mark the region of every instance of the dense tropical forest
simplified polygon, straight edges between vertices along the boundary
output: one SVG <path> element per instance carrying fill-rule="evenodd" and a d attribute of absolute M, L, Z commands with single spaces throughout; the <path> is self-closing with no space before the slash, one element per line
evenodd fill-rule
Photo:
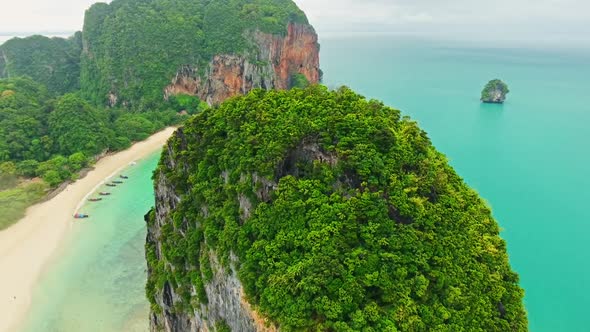
<path fill-rule="evenodd" d="M 161 213 L 171 207 L 163 201 L 157 217 L 153 211 L 148 217 L 148 241 L 146 248 L 149 270 L 147 294 L 155 314 L 163 314 L 160 299 L 163 289 L 171 287 L 179 299 L 172 305 L 168 299 L 165 315 L 191 315 L 209 301 L 204 287 L 213 280 L 211 253 L 215 254 L 228 272 L 230 264 L 238 264 L 238 274 L 248 299 L 262 315 L 287 331 L 527 331 L 527 320 L 517 276 L 510 268 L 505 246 L 489 207 L 450 167 L 444 155 L 435 150 L 426 134 L 409 118 L 375 100 L 367 100 L 347 88 L 331 91 L 321 85 L 287 91 L 254 91 L 245 96 L 233 98 L 214 109 L 209 109 L 191 118 L 169 144 L 173 151 L 164 153 L 157 170 L 155 182 L 159 191 L 171 190 L 182 199 L 166 216 Z"/>
<path fill-rule="evenodd" d="M 181 123 L 189 115 L 207 108 L 207 104 L 195 97 L 180 94 L 164 99 L 163 89 L 182 65 L 200 66 L 208 62 L 217 53 L 248 54 L 252 47 L 251 40 L 245 37 L 245 31 L 256 30 L 280 35 L 285 33 L 288 22 L 307 22 L 306 17 L 291 0 L 223 0 L 219 1 L 197 0 L 170 1 L 166 0 L 114 0 L 110 4 L 96 3 L 86 13 L 83 32 L 78 32 L 68 39 L 37 36 L 9 40 L 0 46 L 0 208 L 7 212 L 0 215 L 0 229 L 5 228 L 22 216 L 26 207 L 42 198 L 48 190 L 77 177 L 80 170 L 91 165 L 97 155 L 126 148 L 134 141 L 142 140 L 165 126 Z M 118 103 L 112 103 L 109 99 L 112 91 L 117 93 Z M 301 86 L 305 77 L 296 77 L 297 85 Z"/>
<path fill-rule="evenodd" d="M 132 112 L 120 109 L 94 107 L 76 94 L 70 93 L 59 96 L 52 95 L 45 86 L 25 77 L 18 77 L 0 80 L 0 208 L 4 211 L 0 216 L 0 229 L 4 228 L 21 217 L 26 207 L 44 196 L 47 189 L 53 188 L 65 181 L 76 179 L 79 171 L 93 163 L 96 156 L 108 151 L 116 151 L 129 147 L 133 141 L 143 140 L 153 133 L 168 125 L 178 123 L 185 118 L 173 110 L 163 110 L 140 112 Z"/>

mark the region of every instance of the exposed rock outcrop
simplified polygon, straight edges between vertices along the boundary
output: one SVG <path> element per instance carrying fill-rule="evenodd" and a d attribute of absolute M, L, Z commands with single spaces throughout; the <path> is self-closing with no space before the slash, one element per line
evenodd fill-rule
<path fill-rule="evenodd" d="M 320 80 L 318 36 L 310 25 L 290 23 L 288 27 L 286 36 L 273 35 L 256 31 L 249 34 L 259 53 L 254 55 L 239 55 L 221 54 L 214 57 L 203 75 L 199 74 L 199 69 L 189 66 L 185 66 L 180 69 L 164 91 L 165 98 L 178 94 L 185 94 L 197 96 L 208 103 L 214 105 L 218 104 L 228 98 L 238 94 L 244 94 L 255 88 L 272 89 L 288 89 L 291 84 L 291 78 L 296 74 L 303 74 L 310 83 L 318 83 Z"/>
<path fill-rule="evenodd" d="M 231 253 L 229 267 L 225 267 L 220 261 L 216 252 L 208 249 L 207 253 L 211 271 L 211 276 L 204 286 L 207 299 L 206 303 L 195 304 L 192 313 L 177 310 L 177 306 L 183 303 L 181 295 L 177 293 L 169 281 L 165 282 L 155 297 L 159 310 L 150 312 L 150 331 L 178 332 L 195 331 L 216 331 L 220 323 L 226 325 L 233 331 L 250 331 L 273 332 L 279 330 L 259 315 L 246 300 L 243 287 L 237 276 L 237 257 Z M 181 202 L 181 198 L 176 192 L 175 187 L 165 174 L 159 173 L 155 190 L 156 194 L 156 209 L 144 216 L 148 224 L 147 245 L 154 248 L 158 260 L 165 262 L 162 252 L 160 238 L 166 225 L 170 226 L 172 212 Z M 177 164 L 175 157 L 175 148 L 169 143 L 166 149 L 165 166 L 171 169 L 183 169 L 186 165 Z M 187 149 L 183 145 L 184 132 L 180 128 L 174 136 L 182 143 L 176 148 Z M 240 199 L 246 210 L 251 209 L 251 204 L 245 196 Z M 190 293 L 195 294 L 197 291 L 194 286 Z M 148 274 L 153 272 L 148 265 Z M 207 214 L 205 207 L 202 214 Z M 183 232 L 178 228 L 176 231 Z"/>
<path fill-rule="evenodd" d="M 7 66 L 6 64 L 8 60 L 7 61 L 7 57 L 4 51 L 0 50 L 0 78 L 7 77 L 9 76 L 7 70 Z"/>

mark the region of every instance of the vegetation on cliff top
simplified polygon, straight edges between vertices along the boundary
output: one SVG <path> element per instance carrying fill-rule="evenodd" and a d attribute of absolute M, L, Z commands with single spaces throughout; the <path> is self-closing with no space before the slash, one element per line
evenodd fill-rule
<path fill-rule="evenodd" d="M 56 95 L 74 91 L 79 89 L 80 69 L 80 58 L 82 47 L 82 33 L 78 32 L 68 39 L 58 38 L 50 38 L 43 36 L 33 36 L 25 38 L 14 38 L 4 43 L 0 47 L 0 78 L 24 76 L 30 77 L 37 82 L 46 86 L 49 92 Z"/>
<path fill-rule="evenodd" d="M 190 311 L 207 301 L 204 285 L 211 280 L 210 249 L 219 256 L 223 264 L 236 263 L 247 297 L 261 313 L 287 331 L 527 331 L 527 320 L 517 276 L 509 266 L 505 243 L 499 236 L 499 228 L 485 202 L 463 182 L 415 122 L 377 101 L 368 101 L 346 88 L 331 92 L 321 86 L 313 86 L 303 90 L 279 91 L 254 91 L 247 95 L 230 99 L 216 109 L 209 109 L 190 119 L 182 131 L 170 141 L 171 155 L 165 152 L 155 174 L 155 182 L 173 188 L 182 200 L 164 222 L 159 238 L 147 242 L 146 254 L 150 271 L 146 290 L 154 311 L 159 310 L 155 297 L 168 283 L 182 299 L 172 311 Z M 158 257 L 154 241 L 159 241 L 163 257 Z M 147 226 L 154 227 L 155 214 L 151 212 Z M 239 262 L 231 261 L 230 252 L 237 254 Z"/>
<path fill-rule="evenodd" d="M 97 104 L 106 104 L 110 93 L 116 94 L 119 104 L 123 102 L 132 107 L 150 107 L 161 102 L 163 89 L 181 66 L 190 65 L 203 70 L 215 54 L 245 54 L 252 49 L 252 39 L 245 32 L 254 30 L 281 35 L 285 34 L 288 22 L 308 23 L 306 17 L 291 0 L 221 0 L 217 1 L 199 0 L 151 0 L 147 1 L 129 0 L 115 0 L 109 4 L 101 3 L 93 5 L 86 13 L 84 27 L 84 39 L 89 49 L 82 56 L 82 70 L 81 85 L 85 97 Z"/>
<path fill-rule="evenodd" d="M 68 39 L 39 36 L 12 39 L 0 46 L 0 78 L 27 76 L 46 86 L 50 93 L 57 95 L 75 91 L 82 87 L 82 96 L 93 104 L 101 106 L 113 103 L 112 96 L 117 96 L 117 104 L 139 109 L 160 107 L 163 103 L 163 89 L 181 66 L 193 66 L 204 72 L 209 62 L 215 54 L 248 54 L 254 62 L 260 62 L 256 57 L 252 35 L 246 32 L 256 30 L 275 35 L 284 35 L 289 22 L 308 24 L 306 16 L 291 0 L 221 0 L 217 1 L 199 0 L 147 0 L 116 0 L 109 3 L 95 3 L 85 14 L 84 31 L 76 33 Z"/>
<path fill-rule="evenodd" d="M 495 79 L 488 82 L 482 91 L 481 96 L 481 101 L 488 103 L 502 103 L 506 100 L 506 95 L 510 92 L 507 84 L 502 81 L 498 79 Z"/>

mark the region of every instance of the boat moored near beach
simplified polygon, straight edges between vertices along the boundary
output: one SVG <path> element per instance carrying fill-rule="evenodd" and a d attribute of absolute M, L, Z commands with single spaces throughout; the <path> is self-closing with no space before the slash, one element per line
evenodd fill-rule
<path fill-rule="evenodd" d="M 127 150 L 104 156 L 84 177 L 70 184 L 54 196 L 27 209 L 23 218 L 14 225 L 0 231 L 0 331 L 49 331 L 72 332 L 83 330 L 126 331 L 135 324 L 137 305 L 145 305 L 142 276 L 129 276 L 119 288 L 113 288 L 110 278 L 112 271 L 129 271 L 127 256 L 121 257 L 119 250 L 108 250 L 108 260 L 104 260 L 104 251 L 97 255 L 95 250 L 108 246 L 114 248 L 123 248 L 134 238 L 133 247 L 143 247 L 144 238 L 134 235 L 143 231 L 145 224 L 141 217 L 152 203 L 133 204 L 125 209 L 125 219 L 135 219 L 137 224 L 125 225 L 125 236 L 121 236 L 119 231 L 96 234 L 95 231 L 104 229 L 106 223 L 118 227 L 118 215 L 112 213 L 114 208 L 131 200 L 139 191 L 134 188 L 142 183 L 146 189 L 152 185 L 148 181 L 163 147 L 176 129 L 168 128 L 143 142 L 135 144 Z M 106 300 L 121 293 L 127 304 L 105 313 L 105 320 L 94 321 L 96 300 Z M 128 175 L 137 181 L 114 189 L 120 190 L 116 194 L 103 184 L 119 178 L 120 173 Z M 132 258 L 138 273 L 143 271 L 144 256 L 142 250 L 131 254 L 140 256 Z M 132 171 L 122 171 L 130 161 L 148 157 L 149 162 L 140 164 Z M 124 264 L 111 271 L 97 271 L 93 268 L 102 262 L 109 262 L 109 268 L 117 264 Z M 66 296 L 72 288 L 81 291 L 75 296 Z M 87 199 L 103 197 L 102 202 L 90 203 Z M 94 290 L 105 290 L 99 297 Z M 0 210 L 0 220 L 7 212 Z M 143 315 L 138 315 L 137 321 L 143 320 Z M 76 308 L 75 316 L 71 311 L 72 307 Z M 152 195 L 151 191 L 140 194 Z M 142 307 L 142 311 L 150 308 Z M 0 139 L 0 145 L 5 142 Z"/>
<path fill-rule="evenodd" d="M 101 198 L 89 198 L 88 201 L 93 202 L 101 201 L 103 199 Z"/>
<path fill-rule="evenodd" d="M 120 175 L 120 178 L 123 179 L 128 179 L 129 177 L 125 175 Z"/>
<path fill-rule="evenodd" d="M 107 183 L 106 186 L 112 187 L 116 187 L 118 185 L 111 183 Z"/>
<path fill-rule="evenodd" d="M 122 184 L 123 182 L 124 181 L 116 180 L 111 182 L 114 184 Z"/>

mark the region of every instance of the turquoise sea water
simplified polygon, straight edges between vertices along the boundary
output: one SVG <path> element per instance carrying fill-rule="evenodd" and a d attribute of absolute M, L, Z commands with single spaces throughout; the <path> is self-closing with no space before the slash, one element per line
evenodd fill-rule
<path fill-rule="evenodd" d="M 86 203 L 80 211 L 90 214 L 90 218 L 75 223 L 55 263 L 49 267 L 33 293 L 33 306 L 23 331 L 30 332 L 114 332 L 118 331 L 143 332 L 148 330 L 148 317 L 149 305 L 145 297 L 146 265 L 144 257 L 144 247 L 146 231 L 143 216 L 154 203 L 153 189 L 151 175 L 159 157 L 158 152 L 121 172 L 130 177 L 125 183 L 115 188 L 103 187 L 98 191 L 111 191 L 112 195 L 100 202 Z"/>
<path fill-rule="evenodd" d="M 590 285 L 590 204 L 590 157 L 589 104 L 590 51 L 559 49 L 495 48 L 386 37 L 370 38 L 322 39 L 321 61 L 327 86 L 347 85 L 370 97 L 378 98 L 410 115 L 426 130 L 437 148 L 446 154 L 461 176 L 489 202 L 507 240 L 512 266 L 520 274 L 532 332 L 589 331 Z M 143 216 L 154 202 L 150 177 L 157 160 L 155 155 L 124 172 L 131 176 L 125 184 L 112 190 L 114 195 L 103 202 L 85 205 L 92 218 L 74 225 L 74 230 L 64 246 L 63 252 L 43 277 L 34 293 L 32 310 L 25 331 L 73 332 L 78 331 L 146 331 L 148 305 L 144 298 L 145 266 L 143 251 L 145 232 Z M 512 90 L 505 105 L 481 105 L 478 95 L 486 82 L 497 77 L 506 81 Z"/>
<path fill-rule="evenodd" d="M 526 290 L 525 302 L 529 314 L 530 328 L 533 332 L 590 331 L 590 235 L 590 82 L 590 51 L 566 49 L 498 48 L 388 37 L 322 40 L 321 64 L 324 71 L 324 82 L 329 86 L 348 85 L 367 96 L 383 100 L 418 121 L 428 133 L 436 147 L 446 154 L 460 175 L 490 203 L 497 219 L 504 230 L 501 235 L 507 240 L 512 267 L 520 274 L 522 287 Z M 506 105 L 481 105 L 479 95 L 486 81 L 500 77 L 507 82 L 511 90 Z"/>

